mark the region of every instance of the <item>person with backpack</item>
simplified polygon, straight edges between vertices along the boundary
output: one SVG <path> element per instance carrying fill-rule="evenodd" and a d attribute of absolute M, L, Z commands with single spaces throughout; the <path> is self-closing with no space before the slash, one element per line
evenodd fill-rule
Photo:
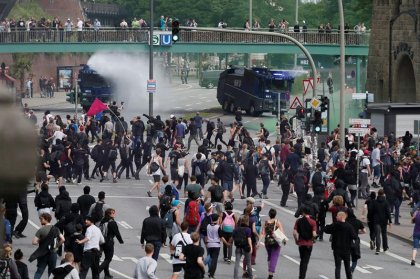
<path fill-rule="evenodd" d="M 263 153 L 261 156 L 261 159 L 258 164 L 258 170 L 262 180 L 263 184 L 263 188 L 261 193 L 260 196 L 265 199 L 268 199 L 267 192 L 268 188 L 270 184 L 270 173 L 274 173 L 274 169 L 268 157 L 267 153 Z"/>
<path fill-rule="evenodd" d="M 186 231 L 188 231 L 188 222 L 183 221 L 180 227 L 181 231 L 175 234 L 174 235 L 170 243 L 170 252 L 172 260 L 173 271 L 171 279 L 177 279 L 180 272 L 184 269 L 185 273 L 185 260 L 179 260 L 184 247 L 190 244 L 193 244 L 190 234 Z"/>
<path fill-rule="evenodd" d="M 268 160 L 271 164 L 272 166 L 276 166 L 276 152 L 274 147 L 272 146 L 271 145 L 271 141 L 267 139 L 265 142 L 266 145 L 263 148 L 262 153 L 267 155 Z M 274 176 L 274 172 L 271 172 L 270 170 L 270 179 L 273 180 Z M 273 168 L 274 170 L 274 167 Z"/>
<path fill-rule="evenodd" d="M 207 171 L 206 167 L 207 160 L 205 159 L 205 155 L 201 153 L 197 153 L 193 159 L 191 165 L 192 172 L 192 176 L 195 176 L 197 180 L 197 183 L 201 185 L 203 188 L 206 182 L 206 171 Z"/>
<path fill-rule="evenodd" d="M 10 244 L 6 244 L 3 248 L 3 252 L 0 256 L 0 278 L 11 279 L 21 279 L 15 260 L 12 257 L 12 245 Z"/>
<path fill-rule="evenodd" d="M 228 242 L 224 239 L 219 221 L 219 214 L 211 214 L 211 222 L 207 226 L 207 234 L 205 240 L 206 245 L 207 249 L 207 253 L 210 258 L 208 265 L 208 269 L 209 279 L 213 279 L 217 268 L 217 264 L 221 246 L 221 242 L 228 246 Z"/>
<path fill-rule="evenodd" d="M 79 274 L 77 269 L 75 268 L 74 257 L 73 253 L 69 252 L 65 254 L 64 259 L 64 263 L 63 263 L 52 270 L 52 274 L 50 275 L 49 279 L 59 278 L 72 279 L 80 279 Z"/>
<path fill-rule="evenodd" d="M 201 198 L 199 197 L 195 199 L 190 199 L 186 205 L 185 210 L 185 215 L 184 219 L 186 219 L 188 223 L 189 227 L 188 228 L 188 233 L 191 233 L 195 231 L 199 228 L 200 221 L 200 217 L 203 211 L 203 208 L 201 204 Z"/>
<path fill-rule="evenodd" d="M 361 258 L 360 243 L 360 237 L 357 235 L 367 233 L 363 224 L 355 215 L 352 209 L 348 209 L 348 216 L 346 220 L 349 224 L 351 224 L 357 236 L 356 240 L 354 240 L 351 249 L 351 262 L 352 260 L 351 268 L 351 272 L 354 273 L 355 269 L 356 269 L 358 260 Z"/>
<path fill-rule="evenodd" d="M 228 155 L 231 153 L 226 152 L 224 158 L 219 165 L 219 168 L 223 169 L 222 170 L 222 183 L 224 199 L 226 199 L 226 197 L 229 197 L 231 201 L 234 201 L 232 193 L 234 180 L 235 172 L 235 167 L 234 160 L 232 156 L 233 155 Z"/>
<path fill-rule="evenodd" d="M 178 186 L 179 182 L 182 178 L 183 177 L 180 178 L 178 174 L 178 159 L 181 158 L 181 154 L 179 150 L 180 145 L 175 144 L 172 150 L 169 152 L 167 160 L 165 164 L 166 167 L 168 164 L 169 163 L 171 179 L 174 184 Z"/>
<path fill-rule="evenodd" d="M 160 249 L 162 245 L 162 241 L 166 238 L 166 229 L 164 221 L 159 216 L 159 210 L 156 205 L 152 205 L 149 209 L 149 213 L 150 217 L 145 218 L 143 221 L 141 232 L 140 242 L 143 248 L 145 242 L 153 244 L 154 248 L 153 259 L 158 260 L 159 256 Z"/>
<path fill-rule="evenodd" d="M 274 232 L 278 229 L 284 233 L 283 227 L 280 221 L 276 217 L 277 211 L 272 208 L 269 211 L 269 220 L 265 221 L 264 225 L 261 232 L 259 239 L 264 239 L 264 242 L 267 253 L 268 269 L 269 274 L 268 279 L 273 279 L 277 264 L 280 253 L 281 247 L 274 237 Z"/>
<path fill-rule="evenodd" d="M 205 239 L 207 235 L 207 226 L 212 223 L 212 217 L 214 209 L 215 206 L 212 203 L 208 202 L 204 204 L 204 210 L 200 215 L 200 222 L 197 228 L 197 229 L 200 234 L 201 240 L 203 241 L 204 247 L 205 245 Z"/>
<path fill-rule="evenodd" d="M 217 140 L 220 139 L 220 142 L 224 144 L 225 146 L 229 145 L 223 140 L 223 134 L 226 133 L 226 129 L 223 122 L 219 119 L 221 118 L 217 118 L 216 129 L 215 144 L 213 145 L 217 146 Z"/>
<path fill-rule="evenodd" d="M 346 183 L 350 193 L 350 202 L 352 207 L 355 207 L 354 200 L 356 199 L 357 195 L 357 162 L 355 158 L 351 157 L 346 165 L 344 169 L 345 173 L 344 181 Z"/>
<path fill-rule="evenodd" d="M 235 259 L 234 274 L 234 279 L 239 279 L 239 265 L 241 261 L 242 256 L 244 256 L 244 271 L 243 278 L 254 278 L 252 269 L 251 264 L 251 256 L 253 247 L 251 238 L 252 232 L 250 228 L 249 219 L 249 215 L 242 215 L 238 222 L 238 226 L 233 230 L 232 236 L 233 242 L 235 246 L 235 255 L 236 261 Z"/>
<path fill-rule="evenodd" d="M 235 215 L 233 211 L 233 206 L 231 202 L 226 202 L 225 205 L 225 210 L 222 214 L 222 222 L 221 226 L 223 237 L 229 244 L 223 244 L 223 251 L 224 261 L 230 264 L 231 263 L 232 253 L 232 246 L 230 242 L 231 242 L 232 234 L 236 226 L 237 221 Z"/>
<path fill-rule="evenodd" d="M 154 182 L 152 186 L 147 192 L 148 196 L 150 197 L 152 196 L 152 192 L 155 188 L 156 189 L 159 195 L 160 191 L 160 184 L 161 176 L 165 174 L 165 170 L 163 165 L 162 158 L 160 155 L 162 151 L 158 148 L 157 150 L 156 148 L 156 152 L 152 157 L 149 162 L 148 173 L 152 175 L 153 177 L 153 182 Z"/>
<path fill-rule="evenodd" d="M 279 179 L 278 184 L 281 185 L 282 193 L 280 204 L 281 207 L 287 207 L 287 202 L 290 192 L 292 176 L 291 170 L 288 167 L 287 169 L 285 168 L 281 173 Z"/>
<path fill-rule="evenodd" d="M 317 236 L 317 226 L 314 220 L 310 216 L 310 209 L 304 206 L 302 209 L 303 216 L 296 220 L 294 227 L 293 235 L 295 242 L 299 247 L 300 261 L 299 275 L 298 279 L 305 279 L 306 275 L 307 269 L 311 255 L 314 242 Z"/>
<path fill-rule="evenodd" d="M 318 163 L 317 163 L 314 171 L 310 179 L 310 183 L 312 187 L 314 193 L 314 197 L 316 197 L 320 200 L 325 194 L 326 177 L 327 177 L 324 171 L 323 172 L 322 164 Z"/>
<path fill-rule="evenodd" d="M 118 157 L 117 145 L 110 139 L 106 141 L 104 149 L 104 154 L 102 167 L 103 175 L 100 181 L 101 182 L 105 181 L 103 180 L 108 180 L 108 172 L 111 167 L 111 172 L 113 179 L 113 183 L 116 183 L 117 181 L 116 164 L 115 164 Z"/>
<path fill-rule="evenodd" d="M 37 193 L 35 197 L 34 202 L 38 212 L 38 216 L 40 216 L 44 213 L 46 213 L 51 214 L 52 213 L 51 209 L 55 210 L 55 202 L 53 198 L 49 192 L 48 193 L 48 188 L 49 188 L 47 183 L 43 183 L 41 186 L 41 192 Z"/>
<path fill-rule="evenodd" d="M 215 177 L 215 178 L 211 179 L 211 185 L 208 189 L 208 191 L 204 199 L 204 204 L 209 198 L 211 203 L 215 206 L 216 213 L 217 213 L 220 217 L 223 211 L 224 195 L 224 191 L 223 187 L 219 184 L 219 179 Z"/>
<path fill-rule="evenodd" d="M 37 269 L 34 276 L 34 279 L 41 279 L 45 269 L 48 265 L 48 275 L 50 275 L 52 271 L 56 266 L 57 256 L 57 251 L 60 246 L 64 243 L 64 236 L 60 232 L 58 228 L 50 224 L 52 218 L 50 214 L 46 213 L 42 213 L 39 219 L 42 226 L 36 233 L 32 241 L 32 245 L 38 245 L 38 248 L 33 252 L 29 258 L 29 262 L 33 262 L 37 258 Z"/>
<path fill-rule="evenodd" d="M 72 158 L 74 163 L 73 165 L 74 167 L 74 176 L 73 183 L 75 183 L 80 184 L 84 171 L 85 158 L 86 154 L 86 150 L 81 144 L 77 144 L 77 148 L 74 149 Z"/>
<path fill-rule="evenodd" d="M 105 193 L 104 191 L 100 191 L 98 194 L 98 200 L 96 203 L 92 204 L 90 208 L 87 216 L 90 216 L 95 224 L 95 225 L 99 225 L 100 222 L 104 216 L 105 212 L 108 208 L 110 208 L 108 204 L 105 203 Z"/>
<path fill-rule="evenodd" d="M 98 143 L 94 146 L 90 152 L 91 159 L 95 162 L 95 165 L 92 171 L 91 175 L 91 179 L 95 179 L 95 173 L 97 176 L 99 172 L 103 178 L 102 165 L 104 153 L 104 148 L 102 143 L 102 139 L 98 139 L 97 142 Z"/>
<path fill-rule="evenodd" d="M 166 234 L 169 239 L 169 243 L 171 243 L 173 236 L 177 233 L 181 231 L 180 227 L 183 220 L 182 221 L 180 209 L 182 205 L 180 201 L 178 200 L 173 200 L 171 204 L 172 208 L 168 211 L 166 213 L 163 217 L 166 229 Z M 166 242 L 166 237 L 163 243 L 165 244 Z M 162 245 L 165 247 L 167 245 Z"/>
<path fill-rule="evenodd" d="M 103 261 L 99 266 L 99 272 L 100 274 L 103 270 L 105 274 L 105 279 L 111 279 L 113 278 L 110 273 L 109 267 L 114 255 L 114 237 L 116 237 L 120 244 L 124 244 L 124 242 L 119 231 L 118 225 L 115 219 L 116 213 L 115 209 L 109 208 L 105 212 L 105 216 L 101 221 L 99 227 L 104 238 L 105 242 L 100 246 L 102 251 L 104 252 L 105 257 Z"/>

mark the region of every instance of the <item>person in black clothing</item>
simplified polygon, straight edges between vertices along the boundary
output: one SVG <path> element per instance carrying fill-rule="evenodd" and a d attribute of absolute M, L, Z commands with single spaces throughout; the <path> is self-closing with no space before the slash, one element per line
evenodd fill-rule
<path fill-rule="evenodd" d="M 315 221 L 316 221 L 319 211 L 318 205 L 315 203 L 313 199 L 311 194 L 306 194 L 305 197 L 304 201 L 303 201 L 301 206 L 297 209 L 294 216 L 296 217 L 294 218 L 299 218 L 302 214 L 303 216 L 303 208 L 308 208 L 310 213 L 308 215 Z"/>
<path fill-rule="evenodd" d="M 5 203 L 6 212 L 5 213 L 5 218 L 9 220 L 11 227 L 11 231 L 13 232 L 17 217 L 18 213 L 17 214 L 18 202 L 18 197 L 9 196 L 4 199 Z"/>
<path fill-rule="evenodd" d="M 366 233 L 366 231 L 362 222 L 355 216 L 353 211 L 352 209 L 348 209 L 348 217 L 346 221 L 347 222 L 352 225 L 357 235 Z M 358 260 L 359 259 L 361 258 L 360 245 L 360 239 L 358 235 L 357 238 L 354 242 L 351 249 L 351 261 L 352 259 L 351 272 L 353 273 L 356 268 Z"/>
<path fill-rule="evenodd" d="M 158 142 L 155 147 L 155 149 L 161 148 L 161 152 L 160 156 L 162 157 L 162 161 L 164 162 L 166 157 L 166 151 L 170 150 L 169 149 L 169 147 L 167 147 L 165 143 L 165 139 L 162 137 L 161 136 L 158 140 Z"/>
<path fill-rule="evenodd" d="M 335 278 L 340 279 L 341 267 L 341 262 L 343 260 L 347 279 L 352 279 L 352 274 L 350 266 L 350 253 L 353 241 L 357 239 L 357 235 L 352 225 L 346 222 L 347 214 L 341 210 L 337 215 L 337 221 L 329 225 L 325 226 L 324 232 L 332 235 L 332 242 L 331 246 L 333 251 L 335 263 Z"/>
<path fill-rule="evenodd" d="M 132 133 L 132 135 L 134 139 L 134 148 L 140 148 L 140 147 L 143 142 L 143 135 L 145 130 L 145 126 L 143 121 L 142 121 L 140 116 L 138 116 L 129 122 L 133 126 L 131 127 Z"/>
<path fill-rule="evenodd" d="M 68 192 L 66 190 L 65 186 L 61 186 L 59 189 L 59 193 L 56 197 L 55 200 L 56 208 L 55 213 L 55 217 L 58 221 L 59 220 L 65 215 L 69 213 L 71 208 L 72 202 Z"/>
<path fill-rule="evenodd" d="M 242 124 L 242 110 L 239 106 L 235 112 L 235 120 L 239 126 L 240 125 Z"/>
<path fill-rule="evenodd" d="M 247 197 L 254 197 L 254 196 L 258 195 L 257 188 L 256 188 L 258 173 L 258 169 L 253 160 L 253 149 L 251 149 L 248 155 L 248 157 L 244 163 L 244 184 L 246 185 L 247 191 Z"/>
<path fill-rule="evenodd" d="M 83 169 L 85 162 L 85 158 L 86 152 L 85 148 L 83 148 L 81 144 L 77 144 L 77 148 L 74 150 L 73 154 L 74 170 L 74 174 L 75 178 L 77 178 L 77 183 L 80 184 L 81 182 L 82 177 L 83 173 Z M 73 180 L 74 184 L 76 181 L 76 180 Z"/>
<path fill-rule="evenodd" d="M 29 279 L 28 268 L 26 264 L 22 261 L 23 259 L 23 254 L 21 250 L 19 249 L 17 249 L 14 254 L 14 257 L 17 268 L 21 279 Z"/>
<path fill-rule="evenodd" d="M 143 248 L 145 242 L 150 243 L 154 245 L 154 252 L 152 257 L 157 261 L 159 256 L 160 249 L 162 244 L 162 240 L 166 239 L 166 230 L 164 221 L 158 215 L 159 211 L 158 206 L 154 205 L 149 208 L 149 215 L 151 216 L 143 220 L 141 235 L 140 242 Z"/>
<path fill-rule="evenodd" d="M 102 165 L 104 149 L 102 144 L 102 140 L 98 138 L 97 143 L 92 149 L 90 152 L 91 157 L 92 159 L 95 163 L 95 165 L 93 169 L 91 174 L 91 178 L 93 179 L 95 178 L 95 174 L 99 176 L 98 173 L 100 173 L 102 177 L 103 176 L 102 169 Z"/>
<path fill-rule="evenodd" d="M 108 171 L 110 167 L 111 169 L 112 176 L 113 180 L 113 183 L 116 183 L 117 181 L 116 164 L 116 160 L 118 156 L 117 145 L 111 140 L 109 140 L 105 142 L 104 152 L 103 163 L 102 167 L 103 175 L 100 181 L 101 182 L 105 181 L 103 180 L 108 180 Z"/>
<path fill-rule="evenodd" d="M 22 234 L 25 229 L 28 222 L 29 215 L 27 201 L 27 196 L 28 192 L 24 191 L 19 197 L 19 199 L 18 204 L 22 215 L 22 219 L 16 227 L 14 231 L 14 237 L 17 238 L 25 238 L 26 236 Z"/>
<path fill-rule="evenodd" d="M 105 243 L 101 245 L 103 251 L 105 256 L 104 260 L 99 267 L 99 273 L 104 271 L 105 275 L 105 279 L 109 279 L 113 278 L 110 273 L 109 268 L 110 263 L 112 260 L 114 253 L 114 237 L 116 237 L 121 245 L 124 242 L 119 231 L 118 226 L 114 219 L 116 213 L 115 209 L 109 208 L 105 211 L 105 215 L 101 222 L 99 227 L 102 228 L 105 226 L 107 227 L 106 230 L 102 229 L 103 235 L 105 230 L 106 232 L 104 236 Z"/>
<path fill-rule="evenodd" d="M 120 145 L 123 139 L 127 132 L 126 132 L 128 129 L 128 125 L 126 121 L 125 122 L 124 117 L 119 117 L 115 123 L 115 131 L 116 135 L 115 138 L 115 142 L 119 145 Z"/>
<path fill-rule="evenodd" d="M 80 214 L 79 215 L 80 207 L 78 203 L 74 203 L 72 204 L 71 205 L 70 212 L 67 213 L 60 218 L 55 226 L 59 228 L 61 230 L 60 231 L 64 232 L 65 240 L 64 245 L 64 249 L 66 252 L 69 251 L 71 252 L 70 248 L 72 243 L 70 243 L 71 241 L 71 237 L 76 231 L 76 225 L 79 224 L 83 225 L 84 224 L 84 220 Z"/>
<path fill-rule="evenodd" d="M 91 205 L 95 203 L 95 198 L 91 195 L 90 194 L 90 188 L 89 186 L 85 186 L 83 189 L 84 194 L 79 197 L 78 196 L 77 203 L 80 208 L 80 213 L 84 220 L 87 215 L 88 215 Z"/>
<path fill-rule="evenodd" d="M 347 185 L 350 193 L 350 200 L 352 207 L 355 207 L 354 201 L 357 195 L 357 162 L 355 158 L 351 157 L 345 167 L 344 171 L 345 175 L 344 177 L 344 181 Z"/>
<path fill-rule="evenodd" d="M 187 149 L 187 153 L 190 149 L 191 143 L 194 139 L 198 147 L 200 145 L 198 141 L 198 131 L 193 118 L 190 118 L 190 123 L 189 123 L 187 131 L 189 132 L 189 135 Z"/>
<path fill-rule="evenodd" d="M 205 266 L 203 260 L 204 252 L 204 248 L 200 246 L 200 236 L 198 232 L 193 232 L 191 235 L 191 239 L 193 242 L 193 244 L 189 244 L 183 247 L 181 256 L 180 257 L 181 260 L 185 260 L 186 262 L 184 269 L 189 271 L 184 274 L 184 279 L 197 279 L 204 278 L 205 270 Z"/>
<path fill-rule="evenodd" d="M 346 185 L 344 181 L 340 179 L 337 179 L 335 182 L 335 190 L 332 192 L 330 194 L 328 198 L 324 203 L 328 204 L 333 200 L 334 196 L 338 195 L 343 197 L 343 199 L 348 207 L 350 208 L 352 207 L 350 199 L 348 194 L 346 190 Z"/>
<path fill-rule="evenodd" d="M 139 174 L 142 168 L 151 160 L 153 144 L 152 146 L 152 137 L 148 136 L 146 140 L 147 141 L 143 143 L 142 150 L 142 161 L 140 166 L 138 167 L 137 167 L 135 175 L 136 179 L 140 178 L 139 177 Z"/>
<path fill-rule="evenodd" d="M 206 130 L 207 134 L 206 138 L 209 144 L 209 146 L 210 148 L 215 147 L 215 143 L 214 145 L 211 141 L 211 138 L 215 129 L 215 124 L 214 122 L 207 119 L 206 122 L 207 120 Z"/>
<path fill-rule="evenodd" d="M 387 234 L 387 223 L 390 227 L 392 223 L 390 209 L 388 204 L 385 198 L 385 194 L 383 189 L 378 190 L 378 198 L 373 202 L 372 211 L 373 220 L 375 228 L 376 238 L 376 250 L 375 254 L 378 255 L 380 251 L 381 243 L 381 234 L 382 236 L 382 243 L 384 252 L 389 249 L 388 245 Z"/>
<path fill-rule="evenodd" d="M 117 177 L 120 178 L 125 169 L 126 173 L 126 179 L 130 179 L 129 173 L 131 169 L 131 171 L 133 176 L 135 176 L 133 169 L 131 157 L 132 145 L 132 141 L 127 137 L 125 137 L 120 145 L 119 151 L 120 153 L 121 160 L 120 164 L 117 168 Z"/>
<path fill-rule="evenodd" d="M 40 217 L 42 213 L 51 213 L 51 207 L 54 211 L 55 209 L 55 202 L 50 193 L 49 195 L 48 188 L 48 184 L 44 183 L 41 186 L 41 192 L 35 196 L 34 203 Z"/>

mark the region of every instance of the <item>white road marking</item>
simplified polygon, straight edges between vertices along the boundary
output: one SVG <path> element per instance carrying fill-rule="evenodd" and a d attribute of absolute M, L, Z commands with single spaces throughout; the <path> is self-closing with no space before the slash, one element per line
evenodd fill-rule
<path fill-rule="evenodd" d="M 131 229 L 134 227 L 132 227 L 125 222 L 123 221 L 117 221 L 117 223 L 121 226 L 126 229 Z"/>
<path fill-rule="evenodd" d="M 380 270 L 384 269 L 384 268 L 376 266 L 368 265 L 363 266 L 364 269 L 369 269 Z"/>
<path fill-rule="evenodd" d="M 200 102 L 198 102 L 194 104 L 198 105 L 201 105 L 203 103 Z"/>
<path fill-rule="evenodd" d="M 287 255 L 284 255 L 282 256 L 289 260 L 298 265 L 300 265 L 300 262 L 299 261 L 294 259 L 291 257 Z"/>
<path fill-rule="evenodd" d="M 132 257 L 121 257 L 121 259 L 126 260 L 130 260 L 135 263 L 137 263 L 138 260 L 136 258 Z"/>
<path fill-rule="evenodd" d="M 170 264 L 172 265 L 172 260 L 170 259 L 170 255 L 165 253 L 161 253 L 159 254 L 160 256 L 161 257 Z"/>
<path fill-rule="evenodd" d="M 154 184 L 154 183 L 151 179 L 147 180 L 151 183 L 149 184 Z"/>
<path fill-rule="evenodd" d="M 121 258 L 114 254 L 112 260 L 115 261 L 123 262 L 123 260 Z"/>
<path fill-rule="evenodd" d="M 29 219 L 28 218 L 28 223 L 36 229 L 37 229 L 37 230 L 41 227 L 39 226 Z M 18 214 L 21 218 L 22 216 L 20 209 L 19 211 L 18 209 Z"/>
<path fill-rule="evenodd" d="M 128 229 L 132 229 L 134 228 L 125 221 L 121 221 L 121 223 L 125 225 Z"/>
<path fill-rule="evenodd" d="M 367 267 L 362 267 L 356 266 L 356 270 L 362 273 L 366 274 L 370 274 L 371 272 L 365 269 Z M 381 267 L 380 269 L 382 269 Z"/>
<path fill-rule="evenodd" d="M 194 105 L 192 104 L 186 104 L 185 106 L 187 107 L 192 106 Z"/>
<path fill-rule="evenodd" d="M 109 270 L 118 275 L 125 278 L 129 279 L 133 279 L 133 277 L 128 276 L 114 269 L 110 268 L 109 269 Z"/>
<path fill-rule="evenodd" d="M 319 274 L 320 278 L 325 279 L 330 279 L 324 275 L 320 275 Z"/>

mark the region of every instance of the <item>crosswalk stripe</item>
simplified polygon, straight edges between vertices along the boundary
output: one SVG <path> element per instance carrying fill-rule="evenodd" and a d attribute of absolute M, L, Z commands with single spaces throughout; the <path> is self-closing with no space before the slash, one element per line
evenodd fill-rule
<path fill-rule="evenodd" d="M 160 256 L 161 257 L 170 264 L 172 265 L 172 260 L 170 259 L 170 255 L 165 253 L 161 253 L 159 254 Z"/>

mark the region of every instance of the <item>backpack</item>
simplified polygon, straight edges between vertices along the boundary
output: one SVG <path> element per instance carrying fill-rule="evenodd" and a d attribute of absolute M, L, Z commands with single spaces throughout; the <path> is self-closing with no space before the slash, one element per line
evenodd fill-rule
<path fill-rule="evenodd" d="M 115 149 L 110 149 L 108 156 L 108 157 L 112 162 L 112 160 L 116 160 L 117 158 L 117 150 Z"/>
<path fill-rule="evenodd" d="M 222 224 L 222 228 L 223 232 L 232 233 L 234 229 L 235 225 L 234 217 L 234 213 L 233 212 L 229 215 L 227 212 L 223 212 L 225 213 L 225 218 L 223 220 Z"/>
<path fill-rule="evenodd" d="M 260 160 L 259 164 L 258 165 L 258 171 L 260 175 L 266 175 L 270 173 L 269 171 L 268 160 Z"/>
<path fill-rule="evenodd" d="M 63 267 L 57 267 L 52 270 L 53 278 L 56 279 L 64 279 L 74 268 L 74 267 L 70 265 L 67 265 Z"/>
<path fill-rule="evenodd" d="M 92 149 L 90 154 L 92 159 L 95 161 L 98 159 L 99 159 L 99 145 L 95 145 Z"/>
<path fill-rule="evenodd" d="M 160 167 L 156 162 L 152 162 L 150 165 L 150 172 L 154 173 L 154 172 L 158 171 Z"/>
<path fill-rule="evenodd" d="M 3 279 L 7 279 L 11 278 L 10 263 L 10 259 L 1 259 L 0 262 L 0 278 Z"/>
<path fill-rule="evenodd" d="M 269 131 L 265 128 L 263 128 L 263 135 L 265 139 L 266 137 L 266 140 L 269 136 Z"/>
<path fill-rule="evenodd" d="M 238 227 L 238 228 L 234 230 L 232 235 L 234 242 L 235 246 L 238 248 L 249 248 L 248 245 L 248 239 L 246 235 L 246 228 L 244 227 Z"/>
<path fill-rule="evenodd" d="M 321 172 L 317 171 L 313 174 L 312 181 L 312 185 L 314 186 L 318 186 L 323 185 L 323 180 Z"/>
<path fill-rule="evenodd" d="M 203 213 L 204 216 L 203 217 L 200 224 L 200 234 L 203 235 L 207 235 L 207 226 L 213 222 L 211 215 L 207 215 L 206 213 Z"/>
<path fill-rule="evenodd" d="M 48 196 L 41 195 L 43 196 L 40 196 L 39 200 L 40 204 L 40 208 L 49 208 L 51 207 L 50 202 L 50 197 Z"/>
<path fill-rule="evenodd" d="M 109 220 L 105 222 L 100 224 L 99 227 L 100 230 L 105 240 L 107 238 L 108 232 L 108 226 L 110 221 L 111 223 L 111 220 Z"/>
<path fill-rule="evenodd" d="M 179 243 L 176 243 L 175 247 L 174 258 L 179 259 L 180 254 L 182 253 L 183 249 L 186 245 L 186 241 L 185 240 L 182 232 L 180 232 L 180 234 L 182 238 L 183 239 L 177 242 Z"/>
<path fill-rule="evenodd" d="M 164 216 L 165 227 L 168 229 L 171 229 L 173 225 L 174 221 L 173 215 L 174 213 L 174 211 L 170 210 L 169 211 L 168 210 Z"/>
<path fill-rule="evenodd" d="M 212 191 L 213 197 L 213 199 L 218 202 L 222 201 L 223 199 L 223 188 L 219 185 L 217 186 L 215 186 L 213 193 Z"/>
<path fill-rule="evenodd" d="M 94 223 L 96 223 L 102 220 L 104 214 L 103 213 L 103 207 L 104 203 L 100 202 L 96 202 L 93 210 L 90 217 L 93 219 Z"/>
<path fill-rule="evenodd" d="M 279 181 L 281 185 L 287 185 L 291 183 L 290 176 L 290 174 L 288 170 L 284 170 L 281 175 L 280 177 L 280 181 Z"/>
<path fill-rule="evenodd" d="M 195 162 L 195 168 L 194 166 L 195 176 L 201 176 L 202 173 L 199 165 L 199 162 Z"/>
<path fill-rule="evenodd" d="M 161 197 L 160 202 L 160 206 L 161 210 L 166 211 L 170 210 L 172 206 L 171 205 L 172 200 L 172 196 L 169 196 L 165 194 Z"/>
<path fill-rule="evenodd" d="M 270 149 L 267 149 L 267 147 L 264 147 L 265 152 L 263 153 L 267 155 L 269 161 L 272 161 L 273 159 L 271 149 L 273 147 L 270 147 Z"/>
<path fill-rule="evenodd" d="M 76 231 L 76 217 L 74 220 L 68 223 L 64 226 L 64 232 L 66 237 L 73 235 Z"/>
<path fill-rule="evenodd" d="M 297 231 L 299 235 L 300 238 L 304 240 L 311 240 L 313 236 L 312 231 L 312 227 L 310 223 L 307 219 L 306 217 L 301 217 L 297 222 Z"/>
<path fill-rule="evenodd" d="M 190 201 L 188 205 L 188 211 L 186 217 L 187 221 L 190 226 L 197 226 L 200 220 L 199 207 L 200 209 L 200 203 L 195 200 L 191 201 Z"/>
<path fill-rule="evenodd" d="M 251 214 L 251 216 L 255 218 L 255 224 L 257 233 L 259 234 L 261 230 L 261 219 L 259 213 L 255 207 L 253 211 Z"/>

